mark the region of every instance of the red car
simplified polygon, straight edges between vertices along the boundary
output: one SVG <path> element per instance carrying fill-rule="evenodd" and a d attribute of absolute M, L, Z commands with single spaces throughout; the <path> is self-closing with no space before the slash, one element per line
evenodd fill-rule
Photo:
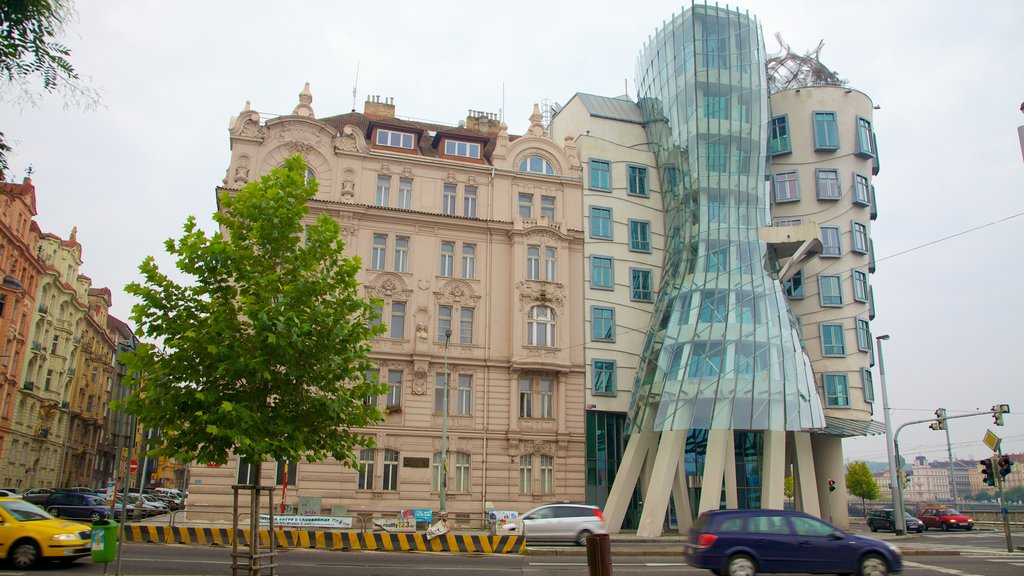
<path fill-rule="evenodd" d="M 956 509 L 947 507 L 937 507 L 933 508 L 925 508 L 917 517 L 923 523 L 926 530 L 930 528 L 940 529 L 946 531 L 953 529 L 957 529 L 972 530 L 974 525 L 973 519 L 959 513 Z"/>

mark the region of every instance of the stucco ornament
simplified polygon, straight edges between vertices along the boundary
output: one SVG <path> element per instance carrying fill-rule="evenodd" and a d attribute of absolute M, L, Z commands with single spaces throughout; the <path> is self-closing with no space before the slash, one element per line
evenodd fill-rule
<path fill-rule="evenodd" d="M 535 281 L 520 281 L 515 285 L 520 294 L 520 311 L 538 304 L 551 306 L 560 311 L 565 299 L 564 286 L 560 283 L 543 283 Z"/>
<path fill-rule="evenodd" d="M 232 182 L 236 186 L 243 186 L 248 183 L 249 171 L 249 160 L 247 156 L 241 156 L 238 161 L 238 164 L 236 165 Z"/>
<path fill-rule="evenodd" d="M 576 146 L 573 137 L 567 135 L 564 139 L 565 143 L 563 149 L 568 160 L 569 166 L 572 169 L 579 169 L 582 167 L 581 162 L 578 157 Z"/>
<path fill-rule="evenodd" d="M 357 130 L 352 125 L 346 125 L 342 130 L 340 135 L 336 138 L 334 146 L 337 151 L 359 152 L 360 148 L 360 142 L 361 140 Z"/>
<path fill-rule="evenodd" d="M 299 94 L 299 103 L 293 110 L 292 114 L 312 118 L 314 117 L 314 112 L 311 105 L 312 101 L 312 96 L 310 90 L 310 84 L 306 82 L 303 89 Z"/>
<path fill-rule="evenodd" d="M 429 371 L 429 364 L 426 362 L 418 362 L 414 364 L 413 371 L 412 393 L 416 395 L 422 395 L 426 393 L 427 389 L 427 379 Z"/>

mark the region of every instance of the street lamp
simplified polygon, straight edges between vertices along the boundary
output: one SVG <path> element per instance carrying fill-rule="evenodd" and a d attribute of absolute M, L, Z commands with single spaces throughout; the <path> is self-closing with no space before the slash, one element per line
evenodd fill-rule
<path fill-rule="evenodd" d="M 900 481 L 893 444 L 893 437 L 889 404 L 885 378 L 884 361 L 881 341 L 889 340 L 890 336 L 886 334 L 875 337 L 879 363 L 884 416 L 886 448 L 888 457 L 890 481 L 894 514 L 894 529 L 897 534 L 905 534 L 905 525 L 901 514 L 899 481 Z"/>
<path fill-rule="evenodd" d="M 447 478 L 447 440 L 449 392 L 449 384 L 450 376 L 448 368 L 448 345 L 453 331 L 449 327 L 445 332 L 444 357 L 444 390 L 442 410 L 442 436 L 440 472 L 440 486 L 439 513 L 442 517 L 446 514 Z"/>

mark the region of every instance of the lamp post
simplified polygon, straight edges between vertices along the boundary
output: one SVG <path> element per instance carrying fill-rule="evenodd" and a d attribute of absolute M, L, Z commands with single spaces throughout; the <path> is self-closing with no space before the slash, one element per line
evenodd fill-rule
<path fill-rule="evenodd" d="M 894 511 L 894 530 L 897 535 L 905 534 L 905 525 L 902 516 L 897 516 L 900 512 L 900 488 L 898 484 L 900 480 L 893 443 L 893 435 L 885 376 L 884 361 L 882 349 L 882 341 L 891 338 L 888 334 L 876 336 L 876 342 L 879 364 L 884 417 L 886 446 L 889 466 L 890 481 Z"/>
<path fill-rule="evenodd" d="M 445 330 L 444 359 L 444 392 L 442 406 L 442 427 L 440 477 L 439 486 L 440 490 L 439 507 L 439 512 L 443 517 L 446 513 L 447 481 L 447 441 L 449 393 L 449 385 L 450 375 L 448 369 L 448 345 L 453 331 L 449 328 Z"/>

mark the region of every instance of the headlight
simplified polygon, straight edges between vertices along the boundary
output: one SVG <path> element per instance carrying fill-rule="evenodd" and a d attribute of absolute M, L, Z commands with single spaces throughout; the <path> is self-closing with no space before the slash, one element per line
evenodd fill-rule
<path fill-rule="evenodd" d="M 52 540 L 64 541 L 69 540 L 78 540 L 80 539 L 77 534 L 71 533 L 65 533 L 61 534 L 57 534 L 51 537 Z"/>
<path fill-rule="evenodd" d="M 888 543 L 886 543 L 890 549 L 896 553 L 897 554 L 901 554 L 901 550 L 895 545 Z"/>

